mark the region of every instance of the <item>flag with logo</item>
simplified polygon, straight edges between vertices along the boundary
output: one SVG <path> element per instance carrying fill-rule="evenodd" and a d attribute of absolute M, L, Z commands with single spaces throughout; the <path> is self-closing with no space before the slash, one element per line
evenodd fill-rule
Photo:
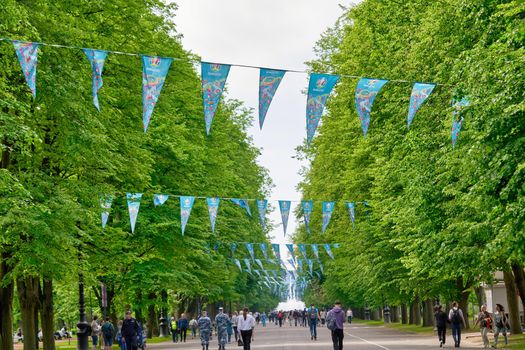
<path fill-rule="evenodd" d="M 347 207 L 349 214 L 349 216 L 353 226 L 354 226 L 356 217 L 355 216 L 355 203 L 353 202 L 346 202 Z"/>
<path fill-rule="evenodd" d="M 162 194 L 154 194 L 153 200 L 154 204 L 154 206 L 160 206 L 162 205 L 168 200 L 169 196 L 170 195 Z"/>
<path fill-rule="evenodd" d="M 251 213 L 249 205 L 247 201 L 248 200 L 242 199 L 232 198 L 234 199 L 230 199 L 231 202 L 244 209 L 245 209 L 248 215 L 251 216 Z"/>
<path fill-rule="evenodd" d="M 302 201 L 302 207 L 304 215 L 305 226 L 308 234 L 311 234 L 310 227 L 310 220 L 313 208 L 313 201 L 309 200 L 310 201 Z"/>
<path fill-rule="evenodd" d="M 237 248 L 237 244 L 235 243 L 231 243 L 230 246 L 230 248 L 232 255 L 235 254 Z"/>
<path fill-rule="evenodd" d="M 260 128 L 261 130 L 264 123 L 265 117 L 271 102 L 276 91 L 281 81 L 285 74 L 285 71 L 279 70 L 268 69 L 260 68 L 259 91 L 259 120 Z"/>
<path fill-rule="evenodd" d="M 272 244 L 272 247 L 273 249 L 277 260 L 280 261 L 281 257 L 280 252 L 280 248 L 279 244 Z"/>
<path fill-rule="evenodd" d="M 206 128 L 206 134 L 210 134 L 211 127 L 217 107 L 224 89 L 225 83 L 230 69 L 230 65 L 204 62 L 201 62 L 202 92 L 203 103 Z"/>
<path fill-rule="evenodd" d="M 109 195 L 105 195 L 100 198 L 100 205 L 102 210 L 101 214 L 101 218 L 102 228 L 104 229 L 106 226 L 110 213 L 109 211 L 110 211 L 113 199 L 113 196 Z"/>
<path fill-rule="evenodd" d="M 452 123 L 452 133 L 451 131 L 452 146 L 455 147 L 457 141 L 458 135 L 461 129 L 464 118 L 460 116 L 462 110 L 470 104 L 469 100 L 464 97 L 461 99 L 453 99 L 453 105 L 452 116 L 453 114 Z"/>
<path fill-rule="evenodd" d="M 155 56 L 142 56 L 143 70 L 143 77 L 142 81 L 143 87 L 143 124 L 144 132 L 146 132 L 150 122 L 153 111 L 157 103 L 160 93 L 162 89 L 168 72 L 173 59 L 171 58 L 166 58 Z"/>
<path fill-rule="evenodd" d="M 357 113 L 360 119 L 363 133 L 366 138 L 370 122 L 370 115 L 373 103 L 377 95 L 383 86 L 389 80 L 363 78 L 359 80 L 357 85 L 355 98 L 355 102 Z"/>
<path fill-rule="evenodd" d="M 102 73 L 105 60 L 107 56 L 107 52 L 102 50 L 83 49 L 83 51 L 87 57 L 91 65 L 92 71 L 92 95 L 93 103 L 99 112 L 100 108 L 98 97 L 98 92 L 101 88 L 103 84 L 102 77 Z"/>
<path fill-rule="evenodd" d="M 330 244 L 323 244 L 323 248 L 324 247 L 326 252 L 333 261 L 335 258 L 332 251 Z"/>
<path fill-rule="evenodd" d="M 409 106 L 407 121 L 408 127 L 409 129 L 417 112 L 420 107 L 425 101 L 429 97 L 436 85 L 435 84 L 421 83 L 415 83 L 412 90 L 411 95 Z"/>
<path fill-rule="evenodd" d="M 239 269 L 240 271 L 241 273 L 242 271 L 242 267 L 240 262 L 239 259 L 234 259 L 235 263 Z"/>
<path fill-rule="evenodd" d="M 266 214 L 268 203 L 268 201 L 264 199 L 260 199 L 262 200 L 256 200 L 257 210 L 258 208 L 259 219 L 262 227 L 265 229 L 265 222 Z"/>
<path fill-rule="evenodd" d="M 259 259 L 255 259 L 255 261 L 262 271 L 263 269 L 264 271 L 264 267 L 261 260 Z"/>
<path fill-rule="evenodd" d="M 269 259 L 268 258 L 268 248 L 266 243 L 260 243 L 259 246 L 263 254 L 265 260 Z"/>
<path fill-rule="evenodd" d="M 245 246 L 250 255 L 253 261 L 254 257 L 254 248 L 253 243 L 245 243 Z"/>
<path fill-rule="evenodd" d="M 250 260 L 248 259 L 244 259 L 244 262 L 246 266 L 248 272 L 251 273 L 251 269 Z"/>
<path fill-rule="evenodd" d="M 306 111 L 307 135 L 307 143 L 310 145 L 320 120 L 327 100 L 333 88 L 339 79 L 339 76 L 334 75 L 314 73 L 310 75 Z"/>
<path fill-rule="evenodd" d="M 286 244 L 286 246 L 288 250 L 289 251 L 292 258 L 293 259 L 295 260 L 294 247 L 294 245 L 292 244 Z"/>
<path fill-rule="evenodd" d="M 311 247 L 313 253 L 317 260 L 319 260 L 319 248 L 318 244 L 312 244 Z"/>
<path fill-rule="evenodd" d="M 12 39 L 12 43 L 15 49 L 17 56 L 19 62 L 26 81 L 34 97 L 36 97 L 36 77 L 38 56 L 38 52 L 40 44 L 36 43 L 28 42 L 24 42 L 13 40 Z"/>
<path fill-rule="evenodd" d="M 324 234 L 327 228 L 331 218 L 335 203 L 336 202 L 323 202 L 322 205 L 322 212 L 323 210 L 322 219 L 322 233 Z"/>
<path fill-rule="evenodd" d="M 290 207 L 291 207 L 291 201 L 279 200 L 279 204 L 281 215 L 284 233 L 284 235 L 286 235 L 287 223 L 288 223 Z"/>
<path fill-rule="evenodd" d="M 181 227 L 182 235 L 184 236 L 185 229 L 191 213 L 192 208 L 194 203 L 195 197 L 191 196 L 181 196 L 180 199 L 180 205 Z"/>
<path fill-rule="evenodd" d="M 128 213 L 129 213 L 131 229 L 132 233 L 134 233 L 135 226 L 138 215 L 142 193 L 128 193 L 126 194 L 128 206 Z"/>
<path fill-rule="evenodd" d="M 216 197 L 206 198 L 207 201 L 208 211 L 212 232 L 213 233 L 214 233 L 215 227 L 215 223 L 217 218 L 219 203 L 220 203 L 220 199 Z"/>
<path fill-rule="evenodd" d="M 299 249 L 299 250 L 302 254 L 305 260 L 306 259 L 307 259 L 306 245 L 304 244 L 299 244 L 297 245 Z"/>
<path fill-rule="evenodd" d="M 313 273 L 313 260 L 311 259 L 306 259 L 306 260 L 308 264 L 310 275 L 314 274 Z"/>

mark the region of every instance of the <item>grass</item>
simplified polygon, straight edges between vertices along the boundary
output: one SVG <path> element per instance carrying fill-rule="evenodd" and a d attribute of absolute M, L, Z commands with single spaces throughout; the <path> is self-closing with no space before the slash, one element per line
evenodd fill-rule
<path fill-rule="evenodd" d="M 393 329 L 401 332 L 421 334 L 422 335 L 433 335 L 434 331 L 433 332 L 433 327 L 424 327 L 416 325 L 409 325 L 398 323 L 393 323 L 385 324 L 382 320 L 378 321 L 359 320 L 359 319 L 355 322 L 372 326 L 384 326 L 387 328 Z"/>
<path fill-rule="evenodd" d="M 504 348 L 509 349 L 525 349 L 525 334 L 520 334 L 522 335 L 511 335 L 509 341 L 510 341 L 510 345 Z M 504 340 L 503 338 L 500 334 L 500 343 L 501 345 Z"/>

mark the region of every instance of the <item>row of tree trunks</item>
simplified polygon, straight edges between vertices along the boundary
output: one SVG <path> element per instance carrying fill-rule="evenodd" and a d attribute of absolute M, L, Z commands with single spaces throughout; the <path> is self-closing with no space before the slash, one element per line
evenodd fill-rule
<path fill-rule="evenodd" d="M 520 320 L 517 291 L 516 284 L 513 274 L 510 270 L 504 270 L 503 273 L 506 290 L 509 318 L 511 330 L 511 334 L 521 334 L 523 333 L 521 325 Z"/>
<path fill-rule="evenodd" d="M 421 325 L 420 301 L 420 299 L 418 295 L 417 294 L 415 298 L 412 302 L 410 307 L 409 324 L 416 325 Z"/>
<path fill-rule="evenodd" d="M 43 282 L 43 286 L 41 296 L 41 322 L 42 326 L 43 346 L 44 350 L 55 350 L 54 327 L 54 318 L 53 291 L 53 287 L 52 280 L 44 278 Z"/>
<path fill-rule="evenodd" d="M 13 350 L 13 326 L 12 322 L 13 318 L 13 311 L 12 306 L 14 289 L 14 285 L 12 279 L 7 280 L 5 277 L 10 271 L 9 267 L 7 264 L 8 254 L 3 251 L 0 261 L 0 350 Z"/>
<path fill-rule="evenodd" d="M 426 299 L 423 304 L 423 326 L 426 327 L 433 327 L 434 325 L 434 312 L 433 308 L 434 308 L 432 299 Z"/>
<path fill-rule="evenodd" d="M 398 323 L 400 321 L 399 312 L 399 306 L 393 306 L 391 309 L 391 322 L 394 323 Z"/>
<path fill-rule="evenodd" d="M 406 303 L 402 303 L 401 306 L 401 323 L 404 324 L 408 324 L 408 309 Z"/>
<path fill-rule="evenodd" d="M 38 310 L 40 306 L 39 283 L 39 277 L 29 276 L 27 277 L 17 279 L 17 288 L 21 314 L 22 324 L 22 329 L 24 337 L 24 350 L 33 350 L 38 348 L 37 331 L 38 316 L 35 320 L 35 315 L 38 315 Z"/>

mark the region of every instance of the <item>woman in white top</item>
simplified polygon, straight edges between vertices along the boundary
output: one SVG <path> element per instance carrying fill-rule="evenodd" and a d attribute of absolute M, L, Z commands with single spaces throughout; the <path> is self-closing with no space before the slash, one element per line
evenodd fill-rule
<path fill-rule="evenodd" d="M 248 308 L 244 308 L 242 315 L 238 315 L 237 326 L 238 330 L 241 334 L 243 345 L 243 350 L 250 350 L 250 344 L 253 338 L 253 330 L 255 326 L 255 320 L 253 316 L 248 313 Z"/>

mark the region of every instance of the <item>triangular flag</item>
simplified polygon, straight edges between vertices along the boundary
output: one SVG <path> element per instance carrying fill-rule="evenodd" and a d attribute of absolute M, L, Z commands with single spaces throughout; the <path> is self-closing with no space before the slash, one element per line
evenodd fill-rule
<path fill-rule="evenodd" d="M 143 77 L 142 81 L 143 85 L 143 124 L 144 132 L 146 132 L 154 109 L 156 105 L 166 77 L 173 59 L 171 58 L 166 58 L 155 56 L 142 56 L 143 70 Z"/>
<path fill-rule="evenodd" d="M 232 198 L 234 199 L 230 199 L 231 202 L 246 210 L 247 213 L 250 217 L 251 215 L 251 211 L 247 201 L 248 200 L 242 199 Z"/>
<path fill-rule="evenodd" d="M 253 243 L 245 243 L 246 248 L 248 251 L 252 259 L 253 261 L 254 259 L 254 250 Z"/>
<path fill-rule="evenodd" d="M 297 259 L 297 265 L 302 272 L 303 269 L 303 260 L 301 259 Z"/>
<path fill-rule="evenodd" d="M 235 263 L 239 269 L 240 271 L 241 273 L 242 271 L 242 267 L 240 262 L 239 259 L 234 259 Z"/>
<path fill-rule="evenodd" d="M 185 229 L 191 213 L 192 208 L 194 203 L 195 197 L 191 196 L 181 196 L 180 199 L 180 208 L 181 224 L 181 228 L 182 236 L 184 236 Z"/>
<path fill-rule="evenodd" d="M 297 245 L 299 249 L 299 250 L 302 254 L 305 260 L 306 258 L 307 260 L 306 245 L 304 244 L 299 244 Z"/>
<path fill-rule="evenodd" d="M 100 198 L 100 205 L 102 209 L 101 218 L 102 227 L 103 229 L 106 227 L 107 221 L 109 217 L 109 211 L 111 207 L 113 199 L 114 198 L 110 195 L 105 195 Z"/>
<path fill-rule="evenodd" d="M 83 51 L 87 57 L 91 65 L 92 71 L 92 95 L 93 103 L 99 112 L 100 108 L 98 97 L 98 92 L 103 85 L 102 74 L 103 69 L 105 60 L 107 56 L 107 52 L 102 50 L 83 49 Z"/>
<path fill-rule="evenodd" d="M 266 261 L 268 258 L 268 251 L 267 253 L 268 248 L 266 243 L 260 243 L 259 246 L 262 252 L 265 259 Z"/>
<path fill-rule="evenodd" d="M 237 244 L 235 243 L 231 243 L 230 246 L 230 250 L 231 248 L 232 255 L 235 254 L 237 248 Z"/>
<path fill-rule="evenodd" d="M 335 258 L 331 249 L 331 248 L 330 244 L 323 244 L 324 249 L 325 247 L 326 252 L 329 256 L 331 259 L 335 259 Z"/>
<path fill-rule="evenodd" d="M 321 262 L 319 261 L 318 261 L 320 269 L 322 274 L 324 274 L 324 268 Z M 320 274 L 319 277 L 320 278 L 321 278 Z"/>
<path fill-rule="evenodd" d="M 135 226 L 139 210 L 142 193 L 127 193 L 127 197 L 128 209 L 130 220 L 131 230 L 133 234 L 134 232 Z"/>
<path fill-rule="evenodd" d="M 335 243 L 334 245 L 333 243 L 333 247 L 336 249 L 340 248 L 341 245 L 339 243 Z"/>
<path fill-rule="evenodd" d="M 309 200 L 310 201 L 302 201 L 302 207 L 304 215 L 305 226 L 308 234 L 311 234 L 310 227 L 310 221 L 311 215 L 313 208 L 313 201 Z"/>
<path fill-rule="evenodd" d="M 452 116 L 453 114 L 452 123 L 452 133 L 451 131 L 452 146 L 455 147 L 456 142 L 463 123 L 464 118 L 459 116 L 463 108 L 469 106 L 470 102 L 467 98 L 463 97 L 461 100 L 457 99 L 453 99 L 453 107 Z"/>
<path fill-rule="evenodd" d="M 357 112 L 360 119 L 363 133 L 366 138 L 370 122 L 370 115 L 373 103 L 378 93 L 381 89 L 389 80 L 363 78 L 359 80 L 357 85 L 355 97 L 355 103 Z"/>
<path fill-rule="evenodd" d="M 260 68 L 259 93 L 259 119 L 260 129 L 262 129 L 266 114 L 275 93 L 281 81 L 285 74 L 285 71 L 281 70 L 276 70 Z"/>
<path fill-rule="evenodd" d="M 207 198 L 208 212 L 211 225 L 212 232 L 214 233 L 215 228 L 215 224 L 217 217 L 219 204 L 220 202 L 220 198 L 214 197 L 210 197 L 212 198 Z"/>
<path fill-rule="evenodd" d="M 202 93 L 206 131 L 209 136 L 214 116 L 221 96 L 223 92 L 225 83 L 230 69 L 230 65 L 201 62 Z"/>
<path fill-rule="evenodd" d="M 268 201 L 264 199 L 260 200 L 256 200 L 256 203 L 258 211 L 260 222 L 264 230 L 265 228 L 265 223 L 266 213 L 267 209 Z"/>
<path fill-rule="evenodd" d="M 311 259 L 306 259 L 306 260 L 308 264 L 310 275 L 314 274 L 313 273 L 313 260 Z"/>
<path fill-rule="evenodd" d="M 280 252 L 280 248 L 279 244 L 272 244 L 272 247 L 274 251 L 276 258 L 279 261 L 281 258 Z"/>
<path fill-rule="evenodd" d="M 349 216 L 353 226 L 354 226 L 356 218 L 355 215 L 355 203 L 353 202 L 346 202 L 347 208 L 348 208 Z"/>
<path fill-rule="evenodd" d="M 290 258 L 289 260 L 288 258 L 288 262 L 293 269 L 296 269 L 295 264 L 295 263 L 294 259 Z"/>
<path fill-rule="evenodd" d="M 259 259 L 255 259 L 255 261 L 261 269 L 262 270 L 264 270 L 264 267 L 261 260 Z"/>
<path fill-rule="evenodd" d="M 247 270 L 250 274 L 251 273 L 251 269 L 250 260 L 248 259 L 244 259 L 244 262 L 247 268 Z"/>
<path fill-rule="evenodd" d="M 322 233 L 324 234 L 327 228 L 331 218 L 332 213 L 334 208 L 335 202 L 323 202 L 322 205 L 323 214 L 322 215 Z"/>
<path fill-rule="evenodd" d="M 436 85 L 435 84 L 419 83 L 415 83 L 412 90 L 411 95 L 409 106 L 407 121 L 408 128 L 410 127 L 417 112 L 420 107 L 428 97 L 429 97 Z"/>
<path fill-rule="evenodd" d="M 255 274 L 257 274 L 258 277 L 261 277 L 261 275 L 259 271 L 260 270 L 255 269 L 253 270 Z"/>
<path fill-rule="evenodd" d="M 281 215 L 284 233 L 285 236 L 286 234 L 287 224 L 288 222 L 289 214 L 291 203 L 291 201 L 278 200 L 279 204 Z"/>
<path fill-rule="evenodd" d="M 12 43 L 15 49 L 19 62 L 27 83 L 34 97 L 36 97 L 36 75 L 37 69 L 38 51 L 40 44 L 36 43 L 28 42 L 24 42 L 13 40 Z"/>
<path fill-rule="evenodd" d="M 339 76 L 334 75 L 314 73 L 310 75 L 306 111 L 307 135 L 307 143 L 310 145 L 323 112 L 327 100 L 333 88 L 339 79 Z"/>
<path fill-rule="evenodd" d="M 312 250 L 314 255 L 315 255 L 316 259 L 319 260 L 319 249 L 318 244 L 312 244 L 311 247 Z"/>
<path fill-rule="evenodd" d="M 154 194 L 153 200 L 154 204 L 154 206 L 158 206 L 162 205 L 168 200 L 169 196 L 170 195 L 162 194 Z"/>
<path fill-rule="evenodd" d="M 292 244 L 286 244 L 286 246 L 293 260 L 295 260 L 294 247 L 294 245 Z"/>

